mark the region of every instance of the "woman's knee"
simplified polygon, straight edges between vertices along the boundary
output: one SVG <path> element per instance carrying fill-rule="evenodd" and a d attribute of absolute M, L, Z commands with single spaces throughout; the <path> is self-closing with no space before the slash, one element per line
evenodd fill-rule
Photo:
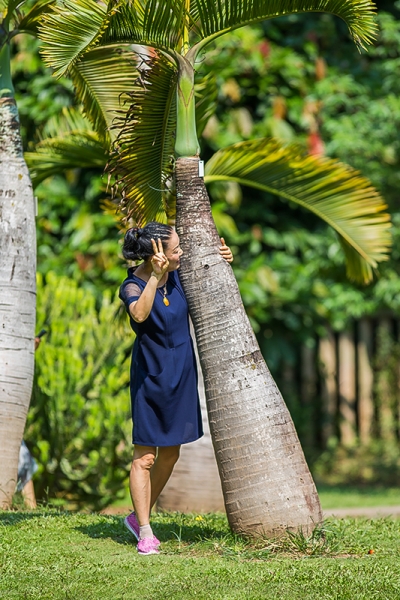
<path fill-rule="evenodd" d="M 158 455 L 157 460 L 170 464 L 174 465 L 178 461 L 180 454 L 180 446 L 173 446 L 169 447 L 162 447 L 158 449 Z"/>
<path fill-rule="evenodd" d="M 141 448 L 135 447 L 134 455 L 132 465 L 132 469 L 150 470 L 154 464 L 155 460 L 156 454 L 155 448 Z"/>

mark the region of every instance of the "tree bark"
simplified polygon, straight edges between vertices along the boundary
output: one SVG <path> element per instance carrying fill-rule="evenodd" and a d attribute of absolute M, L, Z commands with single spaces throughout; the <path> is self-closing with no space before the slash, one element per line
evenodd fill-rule
<path fill-rule="evenodd" d="M 0 332 L 0 506 L 4 508 L 10 506 L 16 483 L 19 451 L 31 394 L 34 362 L 34 342 L 36 281 L 35 205 L 29 173 L 23 157 L 17 108 L 13 97 L 0 98 L 0 321 L 1 325 Z"/>
<path fill-rule="evenodd" d="M 198 158 L 178 158 L 176 166 L 177 210 L 177 228 L 184 254 L 180 274 L 194 326 L 205 386 L 210 427 L 223 490 L 225 505 L 230 525 L 234 532 L 254 536 L 275 536 L 287 530 L 309 533 L 322 518 L 319 499 L 290 415 L 279 391 L 264 361 L 242 303 L 237 284 L 230 265 L 219 256 L 220 241 L 211 214 L 209 198 L 202 178 L 198 176 Z"/>

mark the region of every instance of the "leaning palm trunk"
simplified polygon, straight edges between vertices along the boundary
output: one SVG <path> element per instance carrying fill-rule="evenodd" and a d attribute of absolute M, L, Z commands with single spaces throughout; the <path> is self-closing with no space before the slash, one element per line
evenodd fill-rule
<path fill-rule="evenodd" d="M 177 231 L 180 237 L 184 256 L 181 269 L 181 277 L 196 332 L 196 337 L 205 384 L 210 427 L 223 489 L 225 505 L 230 525 L 234 532 L 251 535 L 276 535 L 286 530 L 310 532 L 322 518 L 320 502 L 290 415 L 281 395 L 264 361 L 242 303 L 237 284 L 230 267 L 218 254 L 219 238 L 212 219 L 208 195 L 202 178 L 198 176 L 198 158 L 178 158 L 176 166 L 177 206 Z"/>
<path fill-rule="evenodd" d="M 34 199 L 28 170 L 23 157 L 17 108 L 14 99 L 10 96 L 0 99 L 0 315 L 0 507 L 10 506 L 16 483 L 19 451 L 31 394 L 34 361 L 35 293 L 36 261 L 35 220 Z"/>

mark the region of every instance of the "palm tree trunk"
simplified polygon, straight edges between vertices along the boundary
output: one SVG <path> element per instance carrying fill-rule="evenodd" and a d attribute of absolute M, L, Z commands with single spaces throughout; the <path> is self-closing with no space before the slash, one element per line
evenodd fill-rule
<path fill-rule="evenodd" d="M 1 326 L 0 333 L 0 506 L 4 508 L 10 506 L 16 483 L 19 451 L 31 394 L 34 360 L 35 294 L 36 262 L 35 217 L 34 199 L 28 170 L 23 157 L 17 108 L 14 99 L 10 96 L 0 98 L 0 322 Z"/>
<path fill-rule="evenodd" d="M 198 158 L 178 158 L 176 166 L 177 208 L 177 228 L 184 254 L 180 272 L 196 334 L 197 343 L 205 384 L 210 427 L 223 490 L 225 505 L 230 525 L 234 532 L 250 535 L 276 535 L 286 530 L 310 532 L 322 518 L 321 508 L 315 486 L 305 460 L 290 414 L 264 361 L 244 309 L 236 281 L 230 266 L 218 255 L 220 241 L 212 219 L 208 195 L 202 178 L 198 176 Z"/>

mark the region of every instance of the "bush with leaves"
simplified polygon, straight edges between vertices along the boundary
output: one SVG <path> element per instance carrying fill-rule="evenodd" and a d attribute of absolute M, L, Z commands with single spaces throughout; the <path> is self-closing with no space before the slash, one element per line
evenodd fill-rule
<path fill-rule="evenodd" d="M 99 302 L 94 295 L 81 288 L 72 280 L 49 273 L 45 281 L 38 275 L 38 327 L 44 327 L 48 332 L 36 353 L 36 368 L 34 389 L 25 438 L 40 467 L 34 482 L 40 497 L 47 494 L 50 499 L 57 498 L 70 507 L 84 505 L 98 509 L 123 496 L 131 453 L 129 407 L 129 351 L 133 342 L 132 336 L 116 317 L 120 304 L 118 300 L 112 300 L 110 293 L 104 293 Z"/>

